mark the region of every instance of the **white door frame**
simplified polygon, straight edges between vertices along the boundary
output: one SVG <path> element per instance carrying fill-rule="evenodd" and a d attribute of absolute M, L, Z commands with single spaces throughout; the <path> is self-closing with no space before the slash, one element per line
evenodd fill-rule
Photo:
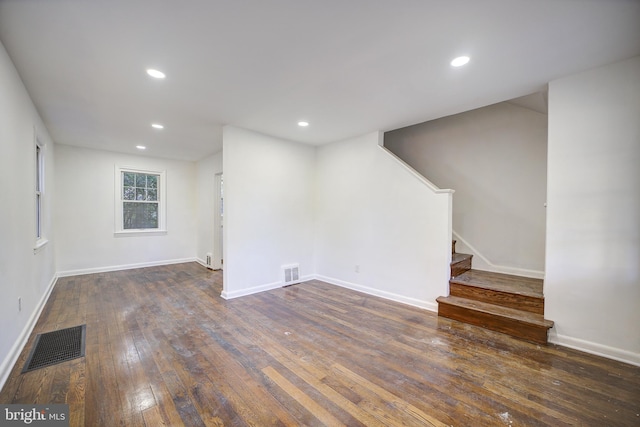
<path fill-rule="evenodd" d="M 223 219 L 224 215 L 223 211 L 224 207 L 223 200 L 223 174 L 218 172 L 215 176 L 215 188 L 214 211 L 214 226 L 213 245 L 214 249 L 213 252 L 212 269 L 221 269 L 223 266 L 223 243 L 223 229 L 224 223 Z"/>

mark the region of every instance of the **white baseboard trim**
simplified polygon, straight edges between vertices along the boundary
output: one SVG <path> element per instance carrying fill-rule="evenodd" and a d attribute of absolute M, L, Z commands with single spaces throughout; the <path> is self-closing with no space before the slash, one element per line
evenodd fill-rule
<path fill-rule="evenodd" d="M 225 290 L 222 291 L 221 296 L 224 299 L 228 300 L 236 298 L 250 295 L 274 289 L 280 288 L 284 286 L 282 282 L 279 281 L 266 284 L 244 289 L 228 292 Z M 316 277 L 310 275 L 300 277 L 300 283 L 314 279 Z"/>
<path fill-rule="evenodd" d="M 272 283 L 266 284 L 244 289 L 228 292 L 225 290 L 222 291 L 221 296 L 224 299 L 228 300 L 236 298 L 250 295 L 282 287 L 282 282 L 274 282 Z"/>
<path fill-rule="evenodd" d="M 188 258 L 168 260 L 141 263 L 121 265 L 101 267 L 84 269 L 61 271 L 57 273 L 57 277 L 65 277 L 81 275 L 116 271 L 133 269 L 157 266 L 176 264 L 199 261 L 194 257 L 192 258 Z"/>
<path fill-rule="evenodd" d="M 549 333 L 549 342 L 555 344 L 591 354 L 626 363 L 636 366 L 640 366 L 640 354 L 621 349 L 608 346 L 584 340 L 577 338 Z"/>
<path fill-rule="evenodd" d="M 12 347 L 0 366 L 0 389 L 2 389 L 30 336 L 51 293 L 59 276 L 54 274 L 45 292 L 32 313 L 25 326 Z"/>
<path fill-rule="evenodd" d="M 199 258 L 196 258 L 195 260 L 196 262 L 204 267 L 209 268 L 207 269 L 212 269 L 210 265 L 209 267 L 206 263 L 206 261 Z"/>
<path fill-rule="evenodd" d="M 439 310 L 436 302 L 425 301 L 377 289 L 357 284 L 352 283 L 337 279 L 320 275 L 316 275 L 314 278 L 334 285 L 361 292 L 370 295 L 375 296 L 413 306 L 435 312 Z"/>

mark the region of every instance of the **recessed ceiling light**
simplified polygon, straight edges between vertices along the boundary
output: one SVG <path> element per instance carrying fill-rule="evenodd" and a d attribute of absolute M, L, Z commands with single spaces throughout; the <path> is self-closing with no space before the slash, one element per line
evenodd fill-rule
<path fill-rule="evenodd" d="M 138 145 L 135 147 L 140 150 L 145 150 L 146 148 L 146 146 Z"/>
<path fill-rule="evenodd" d="M 452 65 L 450 66 L 458 67 L 462 66 L 468 63 L 470 59 L 468 56 L 461 56 L 452 60 L 450 64 Z"/>
<path fill-rule="evenodd" d="M 164 73 L 158 70 L 154 69 L 147 69 L 147 74 L 152 77 L 159 79 L 163 79 L 167 76 Z"/>
<path fill-rule="evenodd" d="M 309 123 L 305 121 L 299 121 L 298 124 L 298 126 L 302 127 L 306 127 L 309 126 Z"/>
<path fill-rule="evenodd" d="M 155 123 L 151 125 L 153 128 L 158 129 L 162 129 L 165 127 L 161 124 L 159 124 Z"/>

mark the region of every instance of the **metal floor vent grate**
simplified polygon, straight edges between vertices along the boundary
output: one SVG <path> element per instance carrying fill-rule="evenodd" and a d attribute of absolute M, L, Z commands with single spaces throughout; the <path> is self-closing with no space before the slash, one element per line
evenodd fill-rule
<path fill-rule="evenodd" d="M 22 373 L 53 365 L 85 356 L 85 343 L 86 325 L 81 325 L 37 335 L 35 342 L 23 369 Z"/>

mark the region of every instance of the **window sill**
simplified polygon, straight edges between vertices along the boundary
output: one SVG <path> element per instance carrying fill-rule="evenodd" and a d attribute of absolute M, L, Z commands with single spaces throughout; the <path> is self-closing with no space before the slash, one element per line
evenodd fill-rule
<path fill-rule="evenodd" d="M 37 240 L 35 245 L 33 249 L 34 253 L 35 254 L 39 253 L 45 245 L 47 245 L 49 241 L 47 240 L 49 239 L 41 239 Z"/>
<path fill-rule="evenodd" d="M 122 237 L 145 236 L 159 236 L 167 234 L 167 230 L 154 229 L 152 230 L 125 230 L 113 232 L 115 237 Z"/>

